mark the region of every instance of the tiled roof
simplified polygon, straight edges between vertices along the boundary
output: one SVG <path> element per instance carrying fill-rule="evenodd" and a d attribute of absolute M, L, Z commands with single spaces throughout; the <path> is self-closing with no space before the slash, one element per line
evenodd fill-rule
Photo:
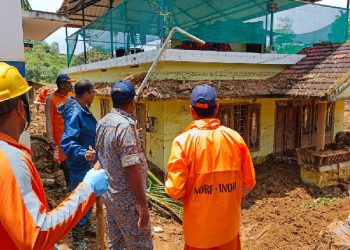
<path fill-rule="evenodd" d="M 340 87 L 345 84 L 347 86 L 349 80 L 350 60 L 350 43 L 321 43 L 304 50 L 299 53 L 307 55 L 301 61 L 285 70 L 281 73 L 270 79 L 269 79 L 272 85 L 271 92 L 275 94 L 300 97 L 329 97 L 335 94 L 334 92 Z"/>
<path fill-rule="evenodd" d="M 298 97 L 307 98 L 311 97 L 322 98 L 331 98 L 346 88 L 350 85 L 350 43 L 321 43 L 304 50 L 299 53 L 307 55 L 302 60 L 273 77 L 265 80 L 235 80 L 209 81 L 209 83 L 217 88 L 218 92 L 219 98 L 252 97 L 266 97 L 270 96 L 291 97 Z M 193 87 L 205 81 L 187 81 L 166 79 L 149 81 L 140 99 L 181 99 L 188 98 Z M 110 92 L 110 83 L 99 83 L 97 86 L 97 93 L 102 96 L 109 96 Z M 145 73 L 130 76 L 129 80 L 135 84 L 136 90 L 144 78 Z"/>
<path fill-rule="evenodd" d="M 266 86 L 264 81 L 258 80 L 226 80 L 218 81 L 220 80 L 210 81 L 185 81 L 179 80 L 168 79 L 164 80 L 150 80 L 147 84 L 140 98 L 145 100 L 164 99 L 184 99 L 189 98 L 192 89 L 196 86 L 205 82 L 213 86 L 217 89 L 219 98 L 223 99 L 227 98 L 267 96 L 271 94 L 268 87 Z M 111 84 L 109 83 L 99 83 L 95 84 L 97 95 L 102 96 L 110 96 Z M 129 80 L 135 85 L 135 89 L 138 89 L 146 73 L 142 73 L 137 75 L 133 75 L 127 78 Z"/>

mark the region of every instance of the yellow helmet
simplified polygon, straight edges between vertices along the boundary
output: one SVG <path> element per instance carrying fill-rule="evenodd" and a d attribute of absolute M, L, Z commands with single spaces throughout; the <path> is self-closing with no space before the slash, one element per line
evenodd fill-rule
<path fill-rule="evenodd" d="M 26 80 L 22 77 L 17 68 L 9 65 L 3 62 L 0 62 L 0 102 L 1 102 L 14 98 L 18 97 L 24 94 L 30 90 L 32 88 L 28 84 Z"/>

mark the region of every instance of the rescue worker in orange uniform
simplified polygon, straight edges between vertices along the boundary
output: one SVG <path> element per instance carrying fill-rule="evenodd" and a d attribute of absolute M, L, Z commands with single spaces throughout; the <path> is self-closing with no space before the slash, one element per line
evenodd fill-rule
<path fill-rule="evenodd" d="M 45 110 L 46 116 L 46 127 L 47 135 L 51 147 L 54 151 L 54 161 L 59 163 L 60 168 L 64 173 L 65 178 L 67 186 L 69 186 L 70 180 L 70 172 L 68 167 L 66 163 L 66 157 L 61 147 L 61 140 L 64 130 L 64 120 L 62 114 L 58 112 L 58 108 L 66 103 L 68 97 L 73 96 L 72 89 L 73 89 L 72 82 L 76 81 L 65 74 L 60 74 L 56 79 L 57 90 L 53 93 L 47 97 Z"/>
<path fill-rule="evenodd" d="M 35 106 L 36 104 L 36 110 L 38 113 L 40 105 L 45 105 L 46 103 L 46 99 L 49 92 L 49 89 L 46 87 L 42 87 L 40 91 L 36 97 L 35 101 L 34 102 Z"/>
<path fill-rule="evenodd" d="M 16 68 L 0 61 L 0 194 L 0 248 L 8 250 L 19 249 L 53 249 L 55 243 L 62 239 L 75 225 L 93 205 L 96 196 L 100 196 L 107 191 L 108 179 L 105 170 L 90 170 L 80 185 L 59 205 L 54 209 L 49 211 L 43 186 L 39 175 L 31 159 L 31 150 L 18 142 L 21 133 L 28 128 L 30 121 L 30 112 L 27 92 L 31 89 Z"/>
<path fill-rule="evenodd" d="M 240 249 L 239 231 L 240 223 L 241 200 L 255 185 L 255 173 L 249 150 L 241 136 L 235 131 L 220 124 L 220 120 L 214 118 L 219 110 L 216 91 L 213 87 L 203 84 L 194 88 L 191 97 L 191 113 L 194 120 L 185 130 L 182 134 L 175 138 L 172 144 L 171 153 L 167 166 L 168 170 L 167 179 L 165 184 L 167 193 L 175 200 L 181 200 L 183 204 L 183 226 L 186 250 L 208 249 L 217 250 L 233 250 Z"/>

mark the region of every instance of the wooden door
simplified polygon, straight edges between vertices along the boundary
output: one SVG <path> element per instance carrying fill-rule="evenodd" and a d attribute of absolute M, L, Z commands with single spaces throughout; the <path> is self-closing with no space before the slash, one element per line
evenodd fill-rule
<path fill-rule="evenodd" d="M 283 152 L 287 150 L 296 148 L 298 140 L 297 135 L 298 126 L 297 128 L 298 120 L 298 113 L 297 109 L 292 102 L 286 101 L 277 101 L 276 104 L 275 127 L 275 136 L 274 145 L 276 153 Z"/>
<path fill-rule="evenodd" d="M 138 130 L 139 128 L 139 135 L 142 143 L 142 147 L 145 153 L 146 147 L 146 108 L 145 104 L 137 104 L 136 109 L 137 127 Z"/>

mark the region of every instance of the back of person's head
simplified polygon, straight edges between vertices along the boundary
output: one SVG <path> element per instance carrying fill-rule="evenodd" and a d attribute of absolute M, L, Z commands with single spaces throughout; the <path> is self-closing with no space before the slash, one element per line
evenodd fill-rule
<path fill-rule="evenodd" d="M 191 106 L 199 118 L 210 118 L 216 116 L 215 112 L 217 108 L 217 94 L 215 88 L 214 88 L 209 85 L 205 83 L 195 87 L 192 91 L 191 98 Z"/>
<path fill-rule="evenodd" d="M 81 97 L 85 94 L 83 93 L 91 93 L 94 87 L 93 83 L 88 80 L 84 79 L 76 82 L 74 86 L 74 91 L 77 98 Z"/>
<path fill-rule="evenodd" d="M 125 80 L 121 80 L 117 82 L 116 82 L 112 85 L 111 92 L 111 96 L 114 108 L 125 106 L 132 102 L 135 96 L 135 90 L 133 84 L 129 81 Z"/>
<path fill-rule="evenodd" d="M 56 84 L 58 88 L 60 88 L 62 84 L 67 83 L 72 83 L 76 81 L 66 74 L 61 74 L 57 76 L 56 80 Z"/>

